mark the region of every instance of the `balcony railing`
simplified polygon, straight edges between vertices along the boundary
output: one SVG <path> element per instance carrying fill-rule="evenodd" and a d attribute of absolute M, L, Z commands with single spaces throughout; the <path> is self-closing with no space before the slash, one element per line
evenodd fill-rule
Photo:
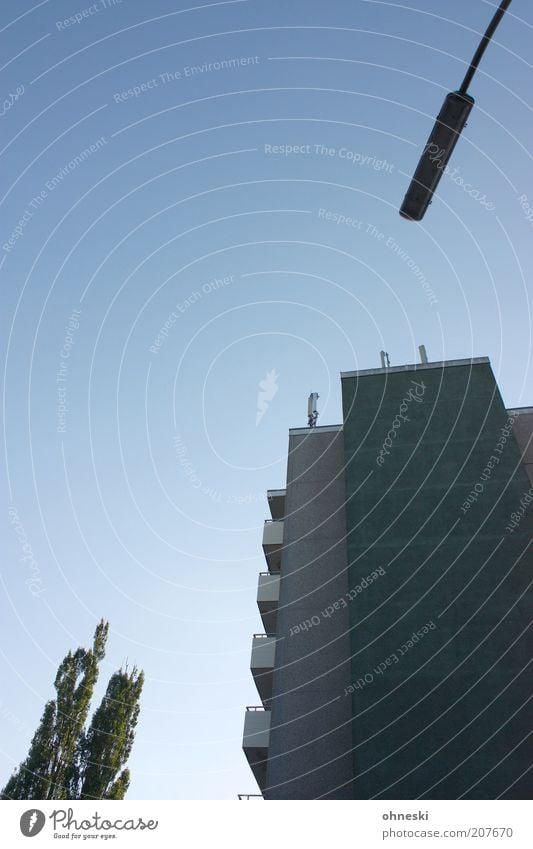
<path fill-rule="evenodd" d="M 253 637 L 250 668 L 259 694 L 262 702 L 268 704 L 272 696 L 273 676 L 273 672 L 275 660 L 276 636 L 271 634 L 255 634 Z"/>
<path fill-rule="evenodd" d="M 260 707 L 252 706 L 246 709 L 243 736 L 243 749 L 260 789 L 264 789 L 266 785 L 266 775 L 268 751 L 270 740 L 270 728 L 271 716 L 270 711 Z"/>
<path fill-rule="evenodd" d="M 264 572 L 259 574 L 258 584 L 257 601 L 258 607 L 266 633 L 275 633 L 277 626 L 277 616 L 280 594 L 280 573 L 272 572 Z"/>
<path fill-rule="evenodd" d="M 286 489 L 281 490 L 268 490 L 267 495 L 268 503 L 273 520 L 278 520 L 283 519 L 285 512 L 285 503 Z"/>
<path fill-rule="evenodd" d="M 270 572 L 279 572 L 281 565 L 281 554 L 283 542 L 283 521 L 277 520 L 265 520 L 263 532 L 263 538 L 262 543 L 268 567 Z"/>

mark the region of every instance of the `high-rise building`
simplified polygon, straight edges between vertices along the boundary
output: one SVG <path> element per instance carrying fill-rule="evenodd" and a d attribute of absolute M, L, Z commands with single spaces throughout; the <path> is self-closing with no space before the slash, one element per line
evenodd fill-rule
<path fill-rule="evenodd" d="M 286 487 L 268 492 L 271 517 L 264 526 L 263 544 L 268 570 L 259 575 L 258 604 L 266 633 L 253 637 L 251 668 L 261 701 L 246 710 L 243 747 L 264 799 L 528 799 L 532 784 L 531 713 L 531 637 L 533 545 L 533 408 L 505 409 L 488 358 L 478 358 L 342 373 L 343 425 L 290 429 Z"/>

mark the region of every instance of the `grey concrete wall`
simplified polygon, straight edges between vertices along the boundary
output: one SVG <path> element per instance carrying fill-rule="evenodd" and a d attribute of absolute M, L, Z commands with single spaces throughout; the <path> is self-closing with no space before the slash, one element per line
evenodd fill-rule
<path fill-rule="evenodd" d="M 518 418 L 515 421 L 513 429 L 519 448 L 523 456 L 523 462 L 530 481 L 533 483 L 533 408 L 526 408 L 515 412 L 519 412 Z"/>
<path fill-rule="evenodd" d="M 338 602 L 346 597 L 348 586 L 345 535 L 345 487 L 343 469 L 344 451 L 342 430 L 318 429 L 290 432 L 280 596 L 277 629 L 276 662 L 273 679 L 271 730 L 265 799 L 353 799 L 351 701 L 343 694 L 351 680 L 349 618 L 348 609 Z"/>
<path fill-rule="evenodd" d="M 526 799 L 531 795 L 530 707 L 527 703 L 531 656 L 531 583 L 533 511 L 523 512 L 520 501 L 531 484 L 520 462 L 521 452 L 513 438 L 497 449 L 509 419 L 488 362 L 477 362 L 394 372 L 343 380 L 344 438 L 346 457 L 348 552 L 352 584 L 382 565 L 386 573 L 350 605 L 353 616 L 354 791 L 357 799 Z M 425 387 L 419 404 L 412 403 L 386 454 L 379 454 L 412 380 Z M 485 474 L 493 454 L 499 461 Z M 510 533 L 507 528 L 514 516 L 518 519 Z"/>

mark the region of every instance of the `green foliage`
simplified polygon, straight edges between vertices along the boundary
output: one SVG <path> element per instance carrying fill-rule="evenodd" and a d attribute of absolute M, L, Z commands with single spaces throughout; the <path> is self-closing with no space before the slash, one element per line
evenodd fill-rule
<path fill-rule="evenodd" d="M 110 679 L 105 696 L 95 713 L 88 731 L 81 736 L 76 759 L 76 766 L 73 774 L 72 789 L 76 794 L 75 798 L 123 798 L 129 784 L 129 772 L 123 771 L 115 783 L 114 778 L 128 759 L 133 744 L 139 712 L 139 701 L 144 681 L 144 674 L 135 668 L 130 674 L 121 670 L 115 673 Z"/>
<path fill-rule="evenodd" d="M 133 743 L 140 709 L 139 702 L 145 676 L 135 668 L 131 673 L 121 670 L 112 675 L 106 693 L 87 730 L 85 726 L 94 689 L 98 676 L 98 665 L 104 657 L 109 625 L 102 620 L 96 628 L 92 650 L 78 649 L 73 655 L 70 651 L 60 665 L 55 680 L 56 698 L 46 704 L 40 724 L 33 738 L 27 758 L 13 774 L 0 794 L 2 799 L 123 799 L 131 778 L 126 768 L 117 776 L 129 757 Z"/>

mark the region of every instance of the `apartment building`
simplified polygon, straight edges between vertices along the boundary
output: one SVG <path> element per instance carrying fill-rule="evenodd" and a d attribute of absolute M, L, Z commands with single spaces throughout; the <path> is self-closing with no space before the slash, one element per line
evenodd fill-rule
<path fill-rule="evenodd" d="M 531 787 L 531 634 L 533 545 L 533 408 L 506 409 L 487 357 L 342 373 L 343 424 L 290 429 L 285 488 L 267 492 L 271 516 L 265 523 L 262 542 L 267 566 L 259 576 L 257 601 L 265 632 L 252 637 L 251 671 L 258 690 L 258 703 L 246 709 L 243 747 L 263 799 L 528 799 Z"/>

